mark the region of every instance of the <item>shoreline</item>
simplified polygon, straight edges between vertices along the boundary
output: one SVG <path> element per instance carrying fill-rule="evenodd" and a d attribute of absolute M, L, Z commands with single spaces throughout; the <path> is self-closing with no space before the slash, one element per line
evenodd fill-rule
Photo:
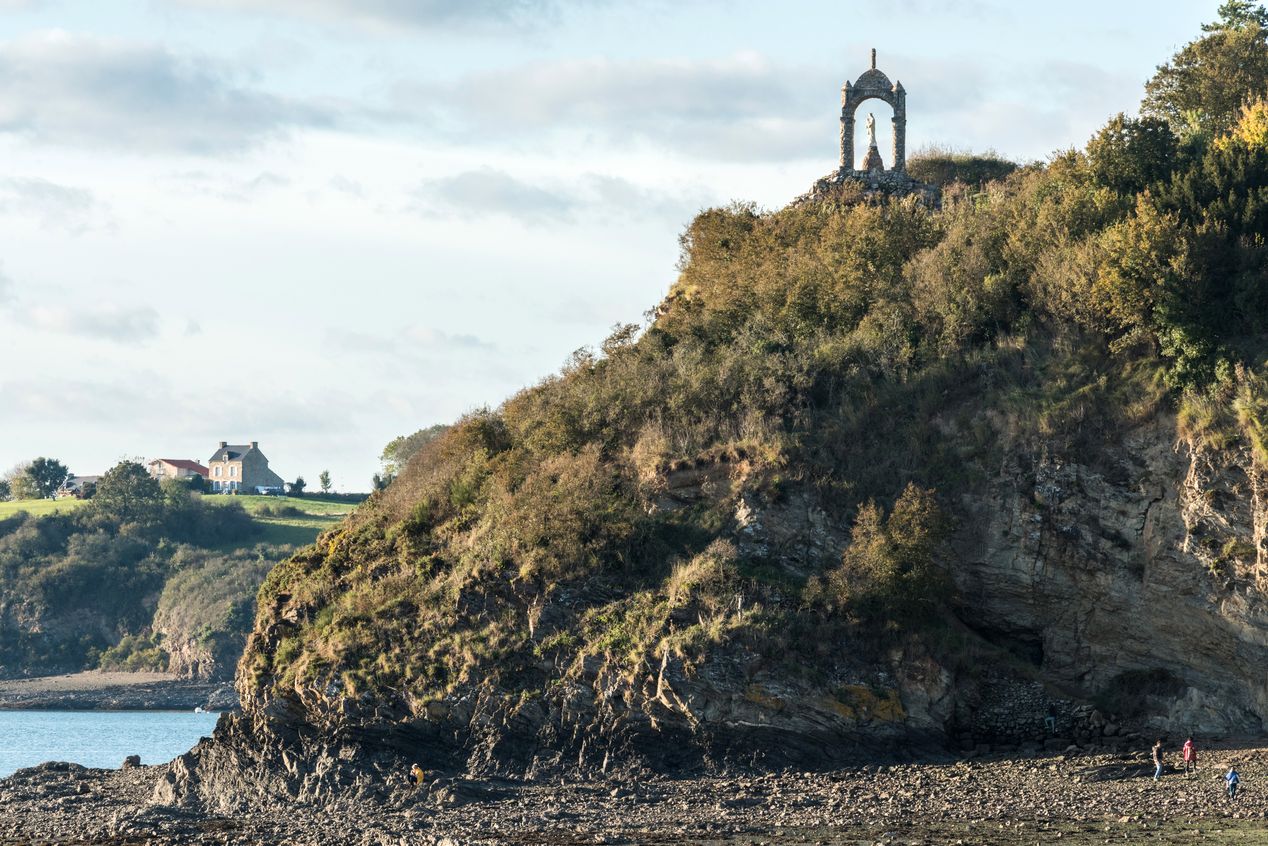
<path fill-rule="evenodd" d="M 269 844 L 425 844 L 429 846 L 578 846 L 589 842 L 614 846 L 856 846 L 875 843 L 932 846 L 960 842 L 982 846 L 1061 842 L 1081 846 L 1112 842 L 1262 844 L 1268 799 L 1268 738 L 1202 744 L 1199 774 L 1190 779 L 1173 770 L 1156 783 L 1146 748 L 1123 753 L 1087 752 L 927 763 L 871 765 L 821 771 L 737 772 L 706 775 L 551 776 L 533 780 L 432 773 L 418 790 L 405 785 L 403 772 L 358 781 L 358 788 L 334 791 L 325 802 L 309 804 L 243 790 L 239 809 L 221 814 L 194 803 L 166 804 L 156 800 L 155 788 L 170 768 L 153 766 L 105 772 L 64 765 L 44 765 L 0 781 L 0 844 L 27 842 L 114 844 L 137 842 L 207 846 L 229 842 Z M 1222 794 L 1222 771 L 1235 762 L 1243 776 L 1243 793 L 1233 802 Z M 1174 765 L 1178 746 L 1166 758 Z"/>
<path fill-rule="evenodd" d="M 191 711 L 198 707 L 211 711 L 238 710 L 238 699 L 231 682 L 201 682 L 182 678 L 174 674 L 150 672 L 85 671 L 80 673 L 9 679 L 0 679 L 0 710 L 63 711 Z"/>

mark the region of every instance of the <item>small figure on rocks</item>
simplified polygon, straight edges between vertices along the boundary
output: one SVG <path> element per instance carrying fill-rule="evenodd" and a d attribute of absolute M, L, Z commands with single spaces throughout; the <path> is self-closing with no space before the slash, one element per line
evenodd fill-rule
<path fill-rule="evenodd" d="M 417 788 L 423 784 L 425 777 L 425 773 L 419 764 L 414 763 L 411 768 L 408 775 L 408 782 L 412 787 Z"/>
<path fill-rule="evenodd" d="M 1158 738 L 1152 749 L 1152 759 L 1155 766 L 1154 781 L 1158 781 L 1162 773 L 1163 767 L 1163 738 Z"/>
<path fill-rule="evenodd" d="M 1235 799 L 1239 788 L 1240 781 L 1240 777 L 1233 764 L 1230 768 L 1225 777 L 1226 785 L 1226 794 L 1229 799 Z"/>
<path fill-rule="evenodd" d="M 1049 703 L 1045 719 L 1045 727 L 1050 735 L 1055 736 L 1056 730 L 1057 713 L 1055 704 Z"/>
<path fill-rule="evenodd" d="M 1191 736 L 1186 739 L 1182 749 L 1182 756 L 1186 778 L 1189 777 L 1191 772 L 1196 772 L 1197 768 L 1197 755 L 1195 746 Z"/>

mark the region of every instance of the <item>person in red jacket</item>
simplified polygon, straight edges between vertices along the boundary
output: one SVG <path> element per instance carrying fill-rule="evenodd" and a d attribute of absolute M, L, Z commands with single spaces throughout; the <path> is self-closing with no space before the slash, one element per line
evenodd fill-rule
<path fill-rule="evenodd" d="M 1182 749 L 1182 755 L 1186 777 L 1197 770 L 1197 755 L 1195 746 L 1191 736 L 1186 739 Z"/>

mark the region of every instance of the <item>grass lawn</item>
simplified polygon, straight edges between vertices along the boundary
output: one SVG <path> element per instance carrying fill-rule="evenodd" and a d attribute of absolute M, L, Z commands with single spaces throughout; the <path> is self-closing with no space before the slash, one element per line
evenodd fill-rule
<path fill-rule="evenodd" d="M 75 499 L 38 499 L 0 502 L 0 520 L 19 512 L 27 512 L 33 515 L 45 515 L 60 511 L 71 510 L 83 506 L 86 501 Z"/>
<path fill-rule="evenodd" d="M 210 504 L 238 503 L 254 518 L 262 533 L 251 540 L 251 545 L 262 543 L 281 545 L 304 546 L 313 543 L 321 532 L 337 524 L 356 507 L 355 503 L 325 501 L 313 498 L 243 495 L 232 496 L 209 495 L 203 500 Z"/>
<path fill-rule="evenodd" d="M 318 496 L 301 498 L 289 497 L 245 495 L 206 495 L 204 501 L 210 505 L 239 504 L 252 515 L 262 532 L 250 541 L 250 545 L 261 543 L 281 545 L 302 546 L 312 543 L 321 532 L 338 523 L 356 507 L 355 503 L 324 500 Z M 20 511 L 36 515 L 43 515 L 82 507 L 90 501 L 73 499 L 42 499 L 10 502 L 0 502 L 0 520 Z M 260 513 L 263 509 L 274 513 Z"/>

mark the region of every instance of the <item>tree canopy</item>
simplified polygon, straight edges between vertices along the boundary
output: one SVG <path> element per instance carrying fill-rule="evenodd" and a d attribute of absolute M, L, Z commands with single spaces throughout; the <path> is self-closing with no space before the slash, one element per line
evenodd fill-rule
<path fill-rule="evenodd" d="M 1147 84 L 1142 110 L 1145 115 L 1164 119 L 1178 132 L 1184 130 L 1205 132 L 1214 135 L 1226 132 L 1236 122 L 1242 106 L 1268 93 L 1268 14 L 1259 4 L 1233 1 L 1221 8 L 1222 19 L 1204 36 L 1186 45 L 1167 63 L 1159 67 L 1155 75 Z"/>
<path fill-rule="evenodd" d="M 26 465 L 21 475 L 24 480 L 23 490 L 32 498 L 46 498 L 52 496 L 70 475 L 67 467 L 58 460 L 45 457 L 38 457 Z"/>
<path fill-rule="evenodd" d="M 158 481 L 151 476 L 143 465 L 136 461 L 124 460 L 106 472 L 98 482 L 93 504 L 100 514 L 122 523 L 145 523 L 158 519 L 164 503 L 164 492 Z"/>

